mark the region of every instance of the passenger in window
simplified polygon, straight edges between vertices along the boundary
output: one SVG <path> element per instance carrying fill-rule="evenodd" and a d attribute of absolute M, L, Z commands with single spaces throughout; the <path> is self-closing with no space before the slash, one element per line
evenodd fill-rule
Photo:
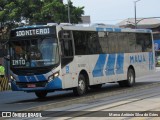
<path fill-rule="evenodd" d="M 42 57 L 42 55 L 40 51 L 39 52 L 38 47 L 37 49 L 35 45 L 32 45 L 31 48 L 30 57 L 31 61 L 31 65 L 32 67 L 41 66 L 43 65 L 43 61 L 41 61 Z"/>
<path fill-rule="evenodd" d="M 24 51 L 21 46 L 17 45 L 16 47 L 15 45 L 15 55 L 16 59 L 24 59 Z"/>
<path fill-rule="evenodd" d="M 136 47 L 136 51 L 134 52 L 142 52 L 142 45 L 138 44 L 134 47 Z"/>

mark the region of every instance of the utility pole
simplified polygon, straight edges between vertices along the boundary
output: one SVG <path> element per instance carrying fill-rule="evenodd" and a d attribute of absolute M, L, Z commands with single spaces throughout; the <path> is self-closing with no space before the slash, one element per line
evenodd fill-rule
<path fill-rule="evenodd" d="M 68 22 L 70 23 L 71 22 L 70 19 L 70 0 L 68 0 Z"/>
<path fill-rule="evenodd" d="M 135 15 L 135 30 L 137 28 L 137 24 L 136 11 L 136 3 L 140 1 L 141 0 L 136 0 L 138 1 L 134 1 L 134 5 Z"/>

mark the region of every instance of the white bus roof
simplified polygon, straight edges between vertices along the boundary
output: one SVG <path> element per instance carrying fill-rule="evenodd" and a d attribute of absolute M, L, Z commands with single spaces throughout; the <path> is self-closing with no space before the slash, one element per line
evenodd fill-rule
<path fill-rule="evenodd" d="M 153 31 L 149 29 L 136 29 L 126 28 L 110 27 L 103 25 L 105 26 L 100 25 L 100 26 L 95 25 L 97 26 L 84 26 L 80 25 L 79 27 L 79 25 L 65 24 L 55 25 L 55 24 L 53 25 L 50 24 L 46 25 L 37 25 L 29 26 L 19 27 L 15 29 L 19 29 L 34 28 L 40 27 L 51 26 L 57 26 L 63 29 L 64 30 L 68 30 L 83 31 L 99 31 L 114 32 L 128 32 L 143 33 L 150 33 Z"/>
<path fill-rule="evenodd" d="M 97 27 L 91 26 L 87 27 L 81 26 L 62 26 L 63 31 L 64 30 L 68 30 L 83 31 L 99 31 L 114 32 L 128 32 L 143 33 L 150 33 L 153 31 L 149 29 L 137 29 L 123 28 L 116 28 L 112 27 L 114 28 L 108 27 L 104 27 L 106 26 L 102 27 L 102 26 L 99 27 L 95 26 Z"/>

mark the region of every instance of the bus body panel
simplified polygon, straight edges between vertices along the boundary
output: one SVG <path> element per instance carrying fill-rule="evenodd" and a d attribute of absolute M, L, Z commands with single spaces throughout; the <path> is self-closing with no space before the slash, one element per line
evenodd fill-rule
<path fill-rule="evenodd" d="M 65 88 L 76 87 L 78 83 L 78 77 L 81 71 L 84 70 L 86 71 L 89 77 L 89 85 L 104 84 L 102 83 L 112 82 L 116 82 L 122 80 L 126 80 L 127 78 L 128 67 L 133 66 L 135 73 L 136 77 L 140 77 L 141 76 L 146 75 L 154 71 L 154 63 L 153 54 L 148 52 L 144 52 L 146 53 L 136 53 L 116 54 L 108 54 L 92 55 L 86 56 L 88 55 L 83 55 L 75 56 L 73 61 L 63 69 L 66 73 L 63 78 L 65 82 Z M 69 68 L 69 73 L 67 73 L 67 71 Z M 73 75 L 68 77 L 67 78 L 68 75 Z M 70 84 L 71 82 L 72 80 L 72 85 Z"/>
<path fill-rule="evenodd" d="M 155 70 L 154 65 L 153 53 L 147 52 L 143 53 L 135 53 L 130 55 L 129 58 L 128 62 L 133 65 L 136 73 L 136 77 L 138 77 L 146 75 L 150 73 L 151 75 L 151 72 Z"/>
<path fill-rule="evenodd" d="M 62 69 L 62 76 L 64 87 L 65 89 L 74 87 L 74 82 L 77 81 L 77 75 L 75 70 L 76 68 L 74 63 L 74 59 L 72 62 L 68 64 L 64 67 Z"/>

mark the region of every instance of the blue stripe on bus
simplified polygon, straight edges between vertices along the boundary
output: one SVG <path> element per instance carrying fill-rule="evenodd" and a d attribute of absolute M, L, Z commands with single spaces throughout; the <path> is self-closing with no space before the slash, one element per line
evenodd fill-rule
<path fill-rule="evenodd" d="M 100 54 L 95 66 L 93 71 L 92 72 L 93 77 L 97 77 L 104 76 L 103 73 L 103 71 L 106 59 L 107 55 L 105 54 Z"/>
<path fill-rule="evenodd" d="M 46 80 L 45 76 L 43 75 L 38 75 L 34 76 L 18 76 L 20 82 L 33 82 L 42 81 Z M 36 80 L 36 78 L 37 78 L 37 79 Z"/>
<path fill-rule="evenodd" d="M 46 80 L 46 79 L 44 75 L 36 75 L 36 78 L 37 76 L 38 81 L 42 81 Z"/>
<path fill-rule="evenodd" d="M 117 32 L 121 32 L 121 29 L 119 28 L 115 28 L 114 31 Z"/>
<path fill-rule="evenodd" d="M 37 82 L 36 78 L 34 77 L 36 76 L 26 76 L 29 82 Z"/>
<path fill-rule="evenodd" d="M 148 29 L 137 29 L 134 31 L 144 33 L 145 32 L 146 33 L 150 33 L 152 31 Z"/>
<path fill-rule="evenodd" d="M 149 32 L 153 32 L 150 30 L 146 30 L 146 32 L 151 33 Z"/>
<path fill-rule="evenodd" d="M 35 25 L 33 26 L 27 26 L 15 28 L 17 29 L 15 30 L 19 29 L 23 29 L 30 28 L 43 27 L 45 26 L 43 25 Z"/>
<path fill-rule="evenodd" d="M 97 26 L 96 31 L 106 31 L 110 32 L 114 31 L 115 32 L 120 32 L 128 30 L 126 31 L 130 32 L 134 32 L 147 33 L 151 33 L 152 31 L 148 29 L 128 29 L 114 28 L 102 28 L 98 27 Z"/>
<path fill-rule="evenodd" d="M 105 70 L 106 75 L 114 75 L 115 73 L 114 72 L 114 68 L 116 56 L 116 54 L 110 54 L 108 57 L 108 61 L 106 67 L 106 72 Z"/>
<path fill-rule="evenodd" d="M 149 52 L 148 55 L 149 53 L 149 70 L 153 70 L 154 69 L 153 64 L 154 66 L 153 53 Z"/>
<path fill-rule="evenodd" d="M 105 31 L 112 32 L 113 30 L 113 28 L 96 28 L 96 31 Z"/>
<path fill-rule="evenodd" d="M 113 31 L 113 29 L 111 28 L 106 28 L 106 31 L 111 32 L 109 31 Z"/>
<path fill-rule="evenodd" d="M 57 78 L 53 78 L 55 79 L 53 80 L 52 81 L 48 83 L 46 87 L 48 88 L 46 89 L 54 89 L 52 88 L 57 89 L 62 89 L 62 81 L 59 77 L 55 77 Z"/>
<path fill-rule="evenodd" d="M 104 31 L 104 28 L 96 28 L 96 31 Z"/>
<path fill-rule="evenodd" d="M 124 54 L 117 54 L 117 58 L 116 67 L 117 71 L 116 69 L 116 74 L 123 74 L 124 72 L 123 68 L 124 66 Z"/>
<path fill-rule="evenodd" d="M 28 82 L 25 76 L 18 76 L 19 82 Z"/>

